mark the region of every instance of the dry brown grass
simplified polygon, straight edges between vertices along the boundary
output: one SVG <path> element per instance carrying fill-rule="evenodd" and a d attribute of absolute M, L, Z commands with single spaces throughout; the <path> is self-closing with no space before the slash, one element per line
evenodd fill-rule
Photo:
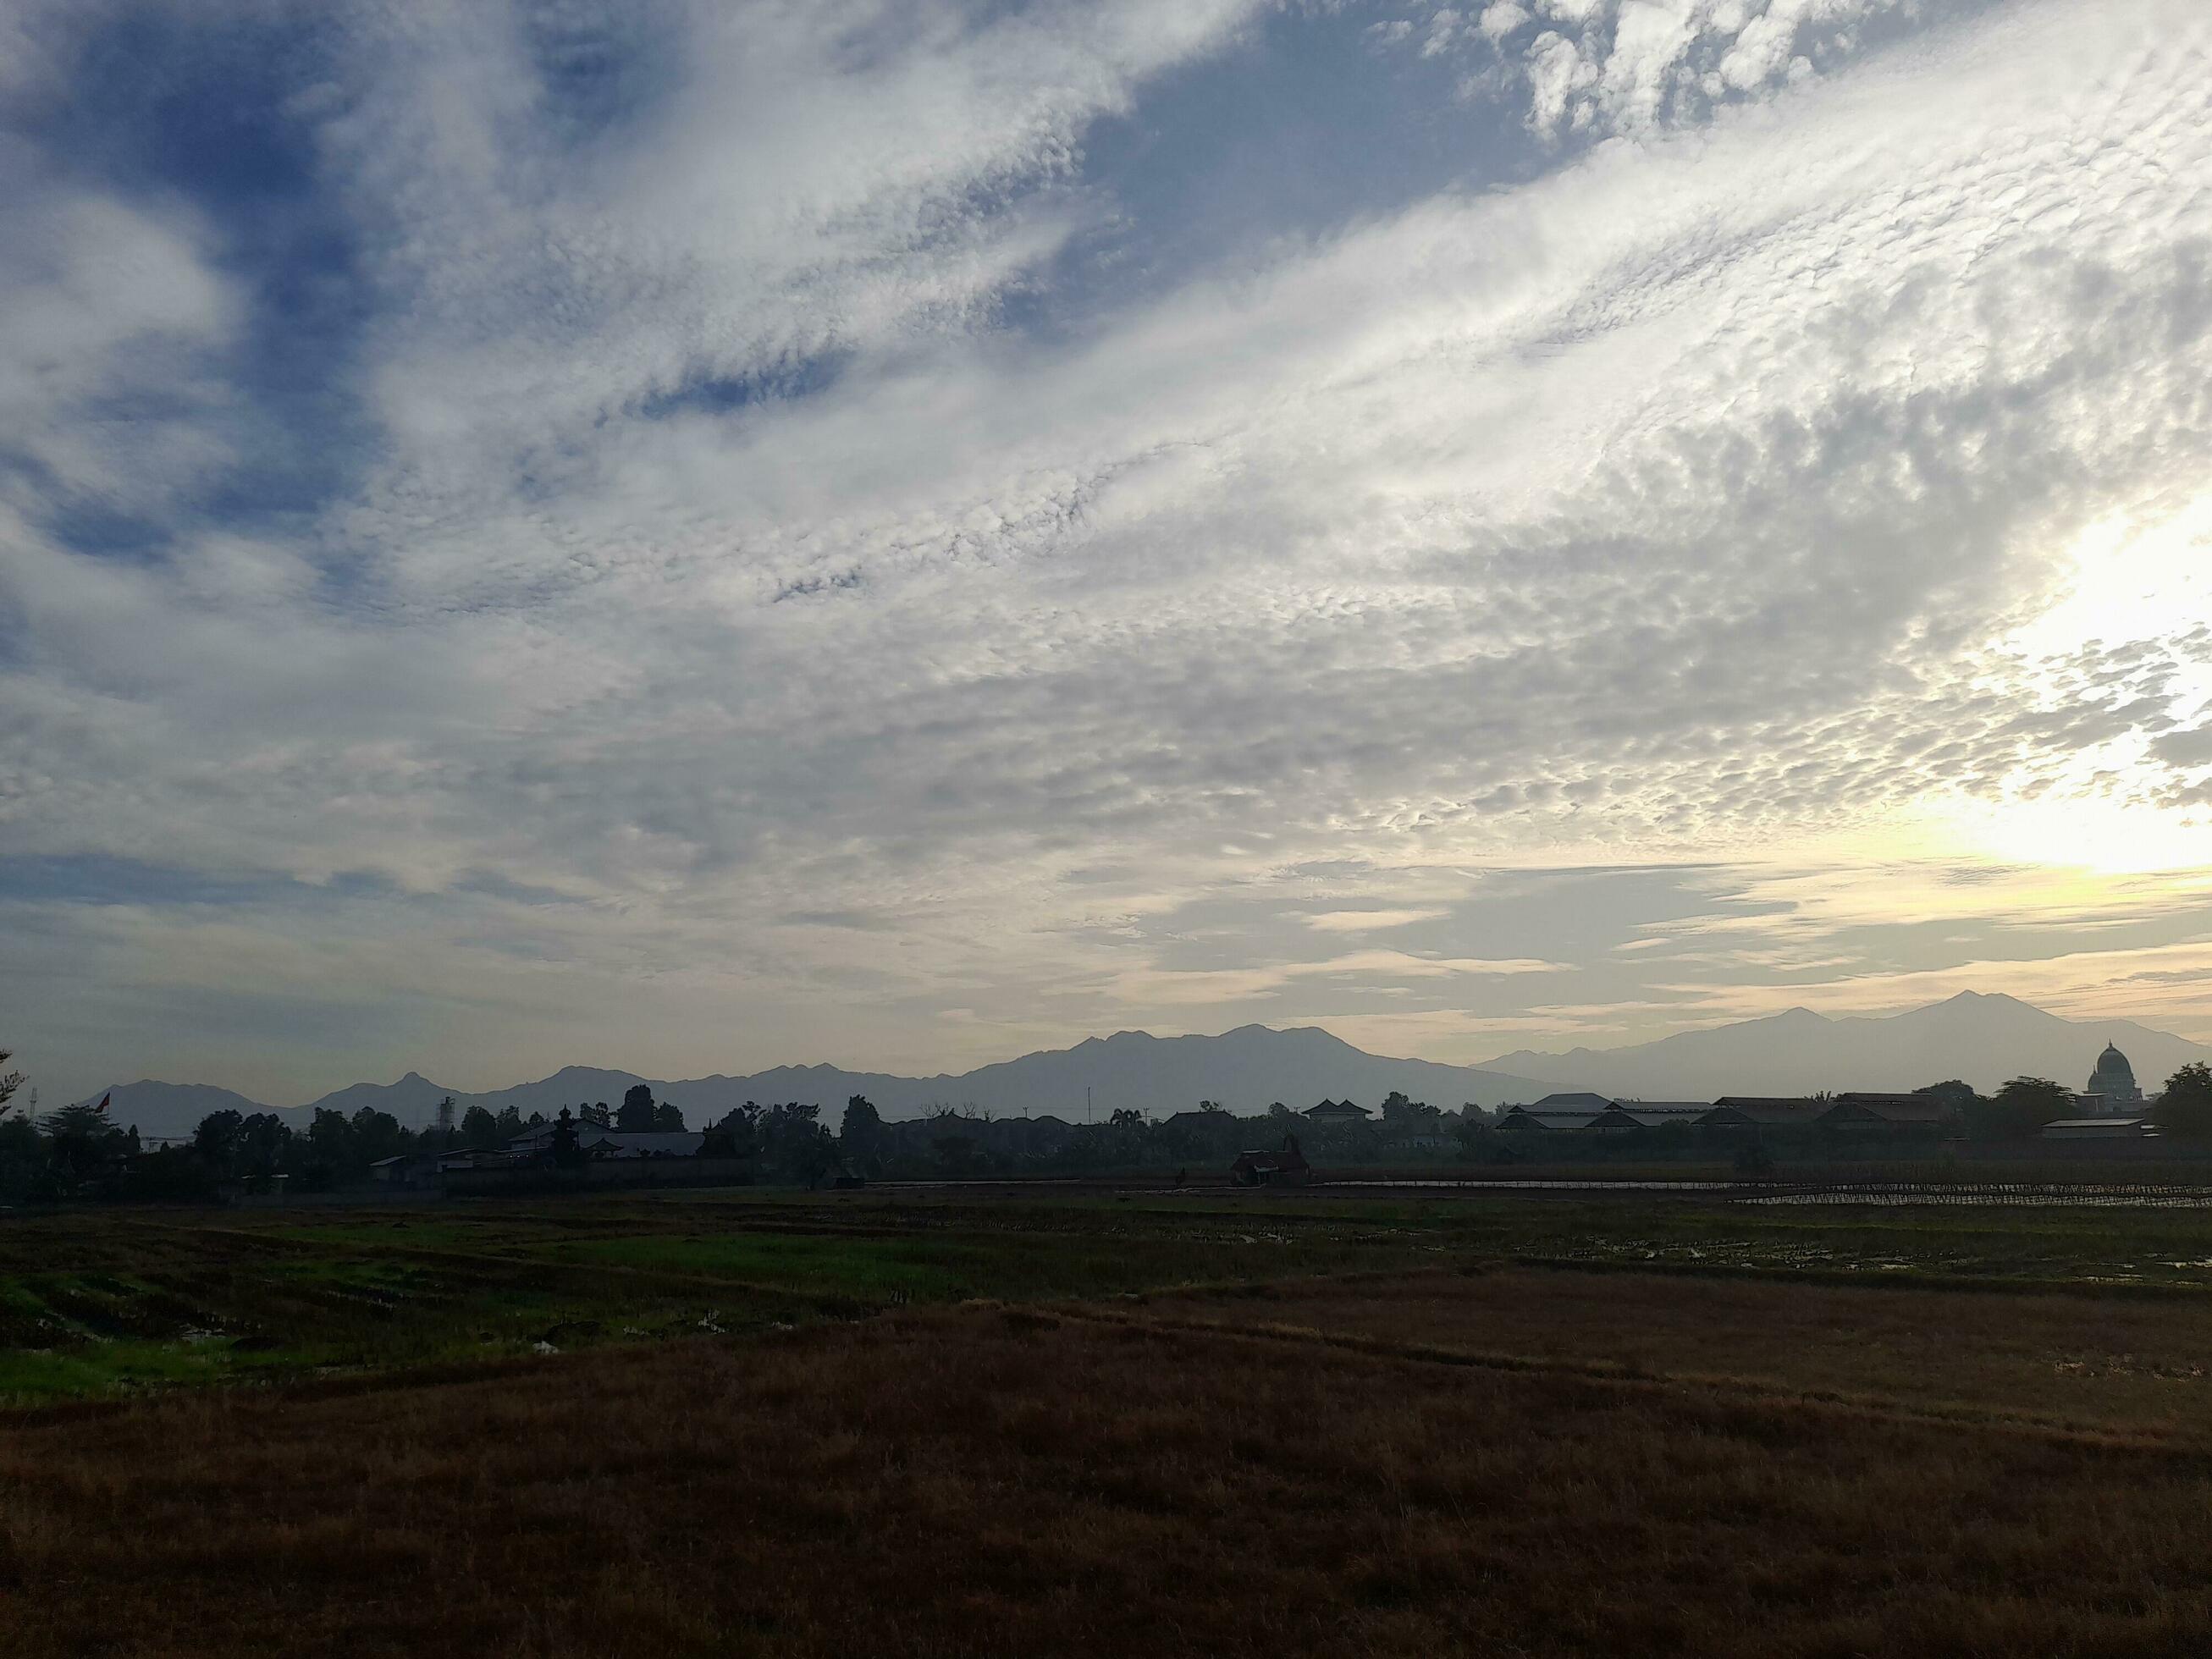
<path fill-rule="evenodd" d="M 2088 1292 L 2004 1294 L 1811 1285 L 1740 1279 L 1521 1269 L 1391 1276 L 1343 1285 L 1320 1279 L 1203 1295 L 1154 1297 L 1146 1305 L 1163 1320 L 1281 1326 L 1496 1362 L 1747 1385 L 1754 1390 L 1853 1398 L 1966 1416 L 2034 1418 L 2096 1430 L 2212 1439 L 2212 1296 L 2137 1297 Z"/>
<path fill-rule="evenodd" d="M 1972 1389 L 1907 1385 L 1927 1353 L 1984 1354 L 1960 1374 L 2002 1383 L 2014 1319 L 2030 1348 L 2073 1320 L 2053 1299 L 1844 1291 L 1650 1278 L 1533 1274 L 1364 1282 L 1263 1298 L 1162 1298 L 1085 1312 L 965 1307 L 757 1340 L 566 1355 L 520 1374 L 323 1398 L 209 1392 L 0 1428 L 0 1645 L 11 1654 L 2201 1654 L 2212 1624 L 2204 1563 L 2212 1466 L 2190 1425 L 2124 1407 L 2111 1437 L 2035 1424 L 1925 1421 L 1916 1406 Z M 1657 1326 L 1644 1370 L 1697 1356 L 1700 1330 L 1771 1343 L 1731 1387 L 1602 1374 L 1639 1323 Z M 1887 1341 L 1889 1408 L 1805 1399 L 1793 1365 Z M 1558 1350 L 1537 1369 L 1449 1363 L 1455 1344 L 1510 1353 L 1500 1328 L 1529 1318 L 1547 1299 Z M 1330 1327 L 1346 1340 L 1176 1327 L 1224 1318 Z M 1916 1303 L 1943 1345 L 1902 1350 L 1882 1309 Z M 2108 1309 L 2125 1341 L 2171 1308 Z"/>

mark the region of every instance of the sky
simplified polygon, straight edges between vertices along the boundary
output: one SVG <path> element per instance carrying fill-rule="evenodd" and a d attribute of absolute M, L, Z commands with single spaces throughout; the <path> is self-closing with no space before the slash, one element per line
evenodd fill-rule
<path fill-rule="evenodd" d="M 1447 1060 L 1630 1042 L 1791 1007 L 1880 1013 L 1972 988 L 2212 1037 L 2212 11 L 2193 0 L 1509 0 L 1449 9 L 1341 0 L 625 0 L 0 2 L 0 1043 L 52 1099 L 143 1076 L 225 1085 L 278 1104 L 410 1069 L 477 1090 L 586 1062 L 671 1078 L 816 1060 L 909 1073 L 959 1069 L 1097 1033 L 1318 1024 L 1369 1049 Z"/>

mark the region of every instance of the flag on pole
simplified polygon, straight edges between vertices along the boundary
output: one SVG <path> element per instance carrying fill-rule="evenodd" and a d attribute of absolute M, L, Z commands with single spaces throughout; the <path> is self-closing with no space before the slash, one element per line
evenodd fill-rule
<path fill-rule="evenodd" d="M 112 1098 L 112 1090 L 102 1097 L 95 1109 L 100 1113 L 104 1114 L 107 1112 Z"/>

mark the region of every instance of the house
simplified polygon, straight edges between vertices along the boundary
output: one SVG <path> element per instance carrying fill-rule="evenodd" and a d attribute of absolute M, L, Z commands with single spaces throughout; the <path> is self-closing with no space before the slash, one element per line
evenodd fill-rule
<path fill-rule="evenodd" d="M 1950 1110 L 1942 1101 L 1928 1096 L 1913 1094 L 1846 1093 L 1838 1095 L 1814 1121 L 1822 1133 L 1895 1139 L 1933 1139 L 1942 1135 Z"/>
<path fill-rule="evenodd" d="M 1701 1127 L 1711 1129 L 1737 1131 L 1808 1129 L 1827 1109 L 1826 1103 L 1806 1097 L 1723 1097 L 1698 1121 Z"/>
<path fill-rule="evenodd" d="M 396 1188 L 410 1188 L 430 1185 L 435 1179 L 438 1160 L 434 1156 L 410 1153 L 393 1156 L 373 1162 L 368 1167 L 372 1178 L 379 1184 Z"/>
<path fill-rule="evenodd" d="M 577 1121 L 571 1123 L 576 1133 L 580 1150 L 587 1159 L 689 1157 L 698 1156 L 705 1138 L 702 1131 L 617 1131 Z M 534 1126 L 507 1141 L 504 1151 L 516 1161 L 527 1162 L 550 1156 L 558 1124 L 547 1123 Z"/>
<path fill-rule="evenodd" d="M 2140 1117 L 2093 1116 L 2055 1121 L 2044 1126 L 2039 1134 L 2042 1139 L 2054 1140 L 2113 1139 L 2140 1139 L 2157 1133 L 2149 1119 Z"/>
<path fill-rule="evenodd" d="M 1600 1133 L 1620 1133 L 1657 1128 L 1672 1123 L 1688 1127 L 1702 1120 L 1712 1109 L 1710 1103 L 1626 1101 L 1613 1103 L 1590 1120 L 1583 1128 Z"/>
<path fill-rule="evenodd" d="M 1240 1152 L 1230 1169 L 1233 1183 L 1245 1187 L 1284 1184 L 1305 1184 L 1312 1174 L 1295 1134 L 1286 1134 L 1279 1150 L 1249 1150 Z"/>
<path fill-rule="evenodd" d="M 434 1170 L 439 1176 L 457 1171 L 520 1167 L 531 1161 L 532 1155 L 507 1148 L 492 1149 L 469 1148 L 450 1151 L 434 1155 Z"/>
<path fill-rule="evenodd" d="M 1540 1103 L 1533 1106 L 1513 1106 L 1506 1109 L 1498 1126 L 1501 1132 L 1528 1133 L 1547 1133 L 1578 1130 L 1589 1125 L 1611 1103 L 1595 1108 L 1553 1108 Z"/>
<path fill-rule="evenodd" d="M 1316 1126 L 1335 1126 L 1351 1124 L 1364 1124 L 1371 1120 L 1370 1111 L 1348 1100 L 1340 1102 L 1325 1099 L 1301 1115 Z"/>

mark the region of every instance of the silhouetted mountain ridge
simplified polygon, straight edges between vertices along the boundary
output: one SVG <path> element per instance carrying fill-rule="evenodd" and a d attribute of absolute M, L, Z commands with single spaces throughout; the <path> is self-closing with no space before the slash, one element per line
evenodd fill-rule
<path fill-rule="evenodd" d="M 834 1129 L 848 1096 L 862 1093 L 894 1120 L 951 1106 L 999 1116 L 1053 1114 L 1075 1121 L 1127 1107 L 1163 1115 L 1212 1098 L 1248 1114 L 1278 1100 L 1302 1108 L 1326 1097 L 1376 1105 L 1394 1089 L 1443 1107 L 1530 1101 L 1557 1090 L 1580 1089 L 1644 1099 L 1710 1099 L 1723 1094 L 1802 1094 L 1825 1090 L 1903 1090 L 1957 1076 L 1987 1091 L 2014 1074 L 2045 1075 L 2081 1088 L 2107 1040 L 2128 1053 L 2142 1085 L 2154 1092 L 2180 1064 L 2212 1056 L 2212 1048 L 2128 1020 L 2070 1022 L 2007 995 L 1972 993 L 1893 1016 L 1831 1018 L 1803 1008 L 1616 1049 L 1579 1048 L 1560 1054 L 1521 1050 L 1475 1068 L 1368 1054 L 1321 1028 L 1247 1025 L 1218 1035 L 1166 1036 L 1128 1030 L 957 1073 L 916 1078 L 814 1064 L 682 1080 L 652 1079 L 623 1071 L 572 1065 L 538 1081 L 476 1094 L 447 1087 L 411 1071 L 392 1085 L 355 1084 L 283 1114 L 304 1128 L 314 1109 L 386 1110 L 410 1127 L 428 1123 L 442 1095 L 495 1111 L 512 1103 L 523 1116 L 597 1101 L 613 1104 L 641 1081 L 698 1126 L 746 1100 L 816 1102 Z M 117 1086 L 112 1117 L 154 1135 L 185 1134 L 209 1110 L 270 1110 L 228 1090 L 149 1081 Z"/>
<path fill-rule="evenodd" d="M 1486 1062 L 1494 1068 L 1618 1096 L 1698 1100 L 1726 1094 L 1796 1095 L 1826 1090 L 1902 1091 L 1959 1077 L 1987 1093 L 2016 1074 L 2046 1076 L 2076 1089 L 2082 1087 L 2108 1041 L 2128 1054 L 2140 1085 L 2154 1093 L 2181 1064 L 2212 1057 L 2212 1048 L 2128 1020 L 2069 1021 L 2007 994 L 1970 992 L 1892 1016 L 1831 1018 L 1804 1008 L 1613 1049 L 1579 1048 L 1557 1054 L 1522 1049 Z"/>
<path fill-rule="evenodd" d="M 1258 1112 L 1277 1099 L 1298 1106 L 1347 1097 L 1373 1106 L 1395 1090 L 1452 1109 L 1470 1101 L 1487 1107 L 1543 1093 L 1546 1085 L 1482 1069 L 1370 1054 L 1318 1028 L 1274 1029 L 1249 1024 L 1219 1036 L 1157 1036 L 1136 1030 L 1085 1039 L 1071 1048 L 1039 1051 L 962 1073 L 918 1078 L 851 1071 L 825 1064 L 779 1066 L 756 1074 L 676 1080 L 647 1079 L 625 1072 L 572 1065 L 538 1081 L 476 1094 L 447 1088 L 412 1072 L 390 1085 L 356 1084 L 281 1114 L 303 1127 L 318 1107 L 352 1114 L 365 1106 L 388 1112 L 411 1128 L 430 1122 L 441 1096 L 453 1093 L 459 1113 L 477 1103 L 495 1113 L 511 1103 L 523 1116 L 599 1101 L 617 1104 L 629 1087 L 644 1081 L 657 1098 L 674 1102 L 695 1127 L 747 1100 L 818 1102 L 824 1122 L 835 1128 L 850 1095 L 864 1094 L 890 1119 L 914 1117 L 945 1106 L 1000 1116 L 1053 1114 L 1074 1121 L 1127 1107 L 1161 1115 L 1213 1098 L 1238 1111 Z M 147 1134 L 186 1134 L 204 1113 L 167 1110 L 166 1084 L 118 1086 L 112 1114 L 118 1122 L 137 1122 Z M 242 1111 L 272 1109 L 223 1091 L 222 1105 Z"/>

